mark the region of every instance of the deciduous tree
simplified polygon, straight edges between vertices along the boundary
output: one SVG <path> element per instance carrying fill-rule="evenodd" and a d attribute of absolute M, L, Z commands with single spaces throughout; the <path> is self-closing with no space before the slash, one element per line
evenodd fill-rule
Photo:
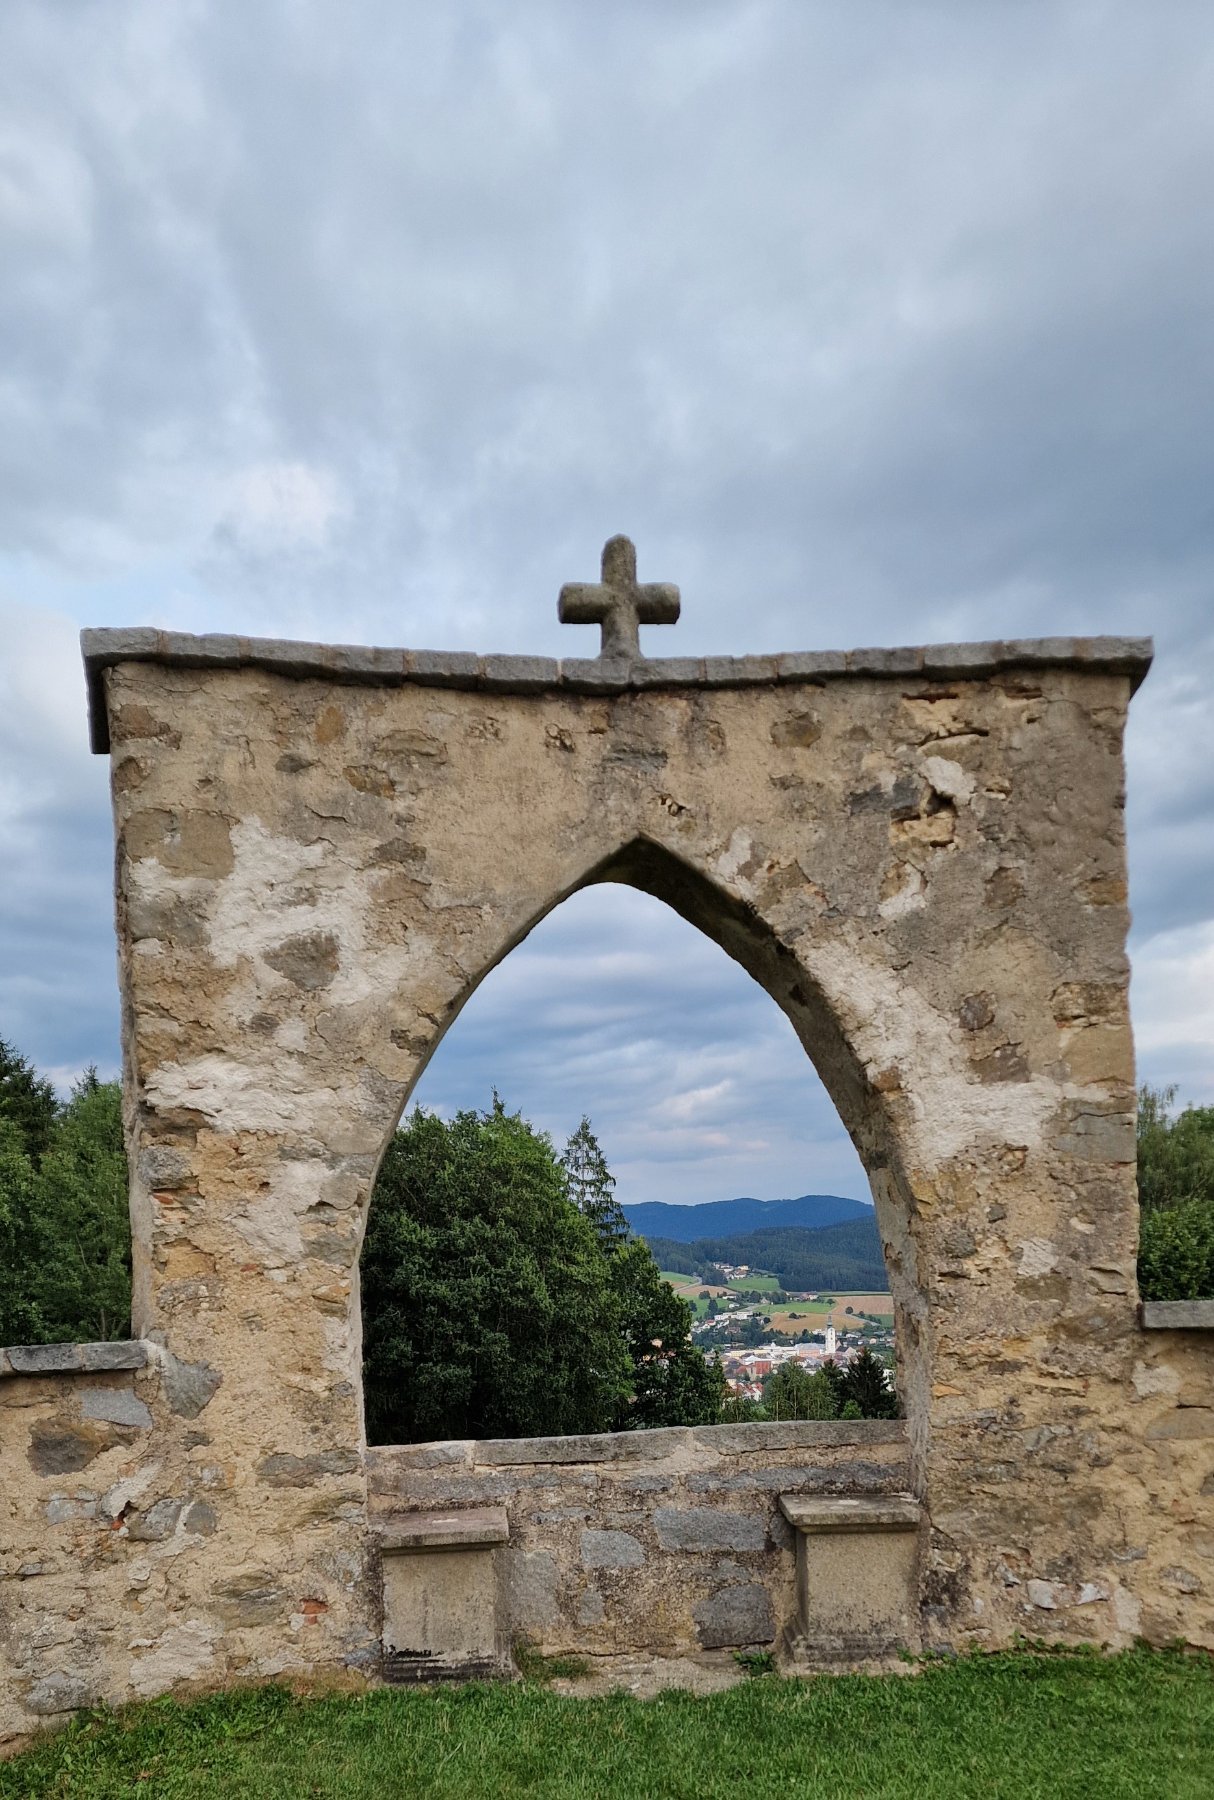
<path fill-rule="evenodd" d="M 629 1391 L 631 1371 L 608 1261 L 591 1222 L 569 1201 L 564 1173 L 548 1138 L 496 1101 L 490 1112 L 461 1111 L 450 1123 L 417 1109 L 389 1145 L 376 1183 L 362 1259 L 365 1394 L 369 1435 L 379 1442 L 474 1436 L 520 1436 L 604 1430 Z"/>

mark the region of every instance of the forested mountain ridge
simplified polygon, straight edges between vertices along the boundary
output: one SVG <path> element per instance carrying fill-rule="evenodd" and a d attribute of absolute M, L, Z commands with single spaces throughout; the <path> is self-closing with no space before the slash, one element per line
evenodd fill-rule
<path fill-rule="evenodd" d="M 815 1229 L 801 1227 L 767 1228 L 685 1243 L 656 1236 L 645 1238 L 661 1269 L 688 1274 L 700 1273 L 709 1264 L 748 1265 L 774 1274 L 786 1290 L 885 1292 L 889 1283 L 872 1208 L 866 1208 L 867 1217 Z"/>
<path fill-rule="evenodd" d="M 830 1194 L 807 1194 L 799 1197 L 766 1201 L 746 1197 L 694 1205 L 678 1205 L 656 1202 L 626 1204 L 621 1207 L 634 1234 L 687 1244 L 711 1237 L 721 1237 L 763 1229 L 797 1227 L 813 1230 L 855 1220 L 873 1219 L 872 1204 Z"/>

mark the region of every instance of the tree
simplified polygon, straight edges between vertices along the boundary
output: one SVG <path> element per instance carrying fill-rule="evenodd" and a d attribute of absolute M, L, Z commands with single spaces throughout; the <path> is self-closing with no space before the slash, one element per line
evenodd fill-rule
<path fill-rule="evenodd" d="M 18 1089 L 35 1097 L 33 1141 L 43 1145 L 35 1158 L 27 1134 L 10 1115 L 0 1114 L 0 1342 L 88 1341 L 124 1337 L 130 1330 L 130 1237 L 127 1172 L 122 1135 L 120 1083 L 101 1083 L 92 1069 L 77 1083 L 66 1106 L 57 1109 L 48 1136 L 41 1133 L 40 1095 L 49 1087 L 18 1057 L 26 1073 Z"/>
<path fill-rule="evenodd" d="M 783 1364 L 768 1377 L 764 1385 L 763 1404 L 765 1415 L 773 1421 L 820 1419 L 834 1419 L 837 1415 L 837 1402 L 832 1383 L 821 1370 L 810 1374 L 799 1362 L 788 1362 Z"/>
<path fill-rule="evenodd" d="M 897 1400 L 886 1379 L 886 1367 L 866 1344 L 855 1356 L 842 1376 L 841 1387 L 843 1404 L 839 1416 L 850 1416 L 845 1410 L 849 1402 L 858 1408 L 857 1416 L 865 1418 L 891 1418 L 897 1416 Z"/>
<path fill-rule="evenodd" d="M 844 1385 L 844 1372 L 831 1357 L 823 1362 L 819 1371 L 829 1385 L 833 1394 L 837 1413 L 841 1410 L 847 1398 Z"/>
<path fill-rule="evenodd" d="M 591 1220 L 569 1201 L 564 1171 L 548 1139 L 495 1099 L 491 1112 L 462 1111 L 449 1123 L 417 1109 L 389 1145 L 376 1183 L 362 1259 L 365 1394 L 369 1436 L 379 1442 L 472 1436 L 521 1436 L 606 1430 L 630 1390 L 631 1369 L 609 1262 Z"/>
<path fill-rule="evenodd" d="M 131 1293 L 131 1250 L 127 1169 L 122 1128 L 120 1083 L 101 1083 L 92 1068 L 77 1083 L 56 1124 L 50 1145 L 42 1158 L 36 1181 L 37 1201 L 50 1254 L 38 1272 L 35 1287 L 45 1324 L 55 1340 L 104 1340 L 129 1334 Z"/>
<path fill-rule="evenodd" d="M 392 1140 L 375 1185 L 362 1261 L 365 1395 L 369 1435 L 377 1442 L 483 1435 L 524 1436 L 710 1422 L 718 1418 L 726 1386 L 718 1358 L 710 1363 L 690 1340 L 691 1308 L 665 1282 L 645 1242 L 629 1237 L 605 1164 L 586 1119 L 572 1140 L 577 1155 L 557 1160 L 550 1141 L 495 1098 L 492 1112 L 462 1112 L 449 1123 L 417 1110 Z"/>
<path fill-rule="evenodd" d="M 562 1161 L 566 1175 L 570 1197 L 583 1215 L 590 1220 L 605 1251 L 610 1254 L 621 1246 L 630 1236 L 630 1229 L 621 1207 L 614 1197 L 615 1182 L 587 1116 L 583 1115 L 579 1127 L 568 1139 Z"/>
<path fill-rule="evenodd" d="M 1214 1297 L 1214 1205 L 1202 1197 L 1144 1212 L 1141 1217 L 1137 1276 L 1142 1297 L 1153 1300 L 1184 1300 Z"/>
<path fill-rule="evenodd" d="M 1173 1116 L 1176 1087 L 1157 1089 L 1144 1085 L 1138 1095 L 1137 1144 L 1137 1170 L 1140 1205 L 1145 1213 L 1197 1200 L 1214 1204 L 1214 1107 L 1188 1107 Z"/>
<path fill-rule="evenodd" d="M 34 1196 L 35 1173 L 22 1132 L 12 1118 L 0 1116 L 0 1344 L 47 1342 L 45 1325 L 33 1294 L 33 1278 L 41 1260 L 44 1248 L 36 1231 Z"/>
<path fill-rule="evenodd" d="M 1138 1272 L 1140 1292 L 1146 1299 L 1175 1300 L 1214 1296 L 1214 1107 L 1190 1107 L 1173 1116 L 1175 1088 L 1156 1090 L 1144 1085 L 1139 1094 L 1137 1135 L 1138 1185 L 1141 1208 Z"/>
<path fill-rule="evenodd" d="M 691 1308 L 662 1277 L 644 1240 L 632 1239 L 621 1245 L 612 1258 L 612 1283 L 620 1305 L 621 1319 L 632 1368 L 632 1394 L 616 1409 L 616 1429 L 706 1423 L 718 1420 L 728 1387 L 718 1355 L 710 1362 L 690 1340 Z"/>
<path fill-rule="evenodd" d="M 0 1037 L 0 1119 L 7 1120 L 17 1128 L 23 1148 L 35 1166 L 51 1141 L 58 1113 L 58 1105 L 53 1085 L 48 1078 L 39 1077 L 30 1063 Z"/>

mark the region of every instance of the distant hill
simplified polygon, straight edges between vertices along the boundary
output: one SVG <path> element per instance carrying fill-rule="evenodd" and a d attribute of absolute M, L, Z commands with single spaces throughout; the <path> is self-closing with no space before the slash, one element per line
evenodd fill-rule
<path fill-rule="evenodd" d="M 765 1201 L 747 1197 L 694 1205 L 677 1205 L 655 1202 L 624 1205 L 622 1209 L 633 1232 L 648 1239 L 655 1237 L 684 1243 L 767 1228 L 802 1227 L 811 1230 L 859 1219 L 873 1219 L 873 1207 L 868 1203 L 829 1194 L 809 1194 L 794 1198 Z"/>
<path fill-rule="evenodd" d="M 699 1275 L 708 1264 L 743 1264 L 775 1274 L 785 1290 L 887 1292 L 888 1280 L 873 1208 L 865 1207 L 866 1216 L 815 1229 L 796 1226 L 774 1227 L 697 1240 L 691 1244 L 645 1234 L 650 1249 L 662 1270 Z"/>

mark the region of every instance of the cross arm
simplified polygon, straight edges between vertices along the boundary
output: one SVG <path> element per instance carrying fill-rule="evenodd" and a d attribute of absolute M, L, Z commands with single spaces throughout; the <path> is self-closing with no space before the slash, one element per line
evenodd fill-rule
<path fill-rule="evenodd" d="M 558 617 L 561 623 L 588 624 L 601 623 L 613 601 L 612 591 L 600 584 L 572 583 L 561 587 L 558 599 Z"/>

